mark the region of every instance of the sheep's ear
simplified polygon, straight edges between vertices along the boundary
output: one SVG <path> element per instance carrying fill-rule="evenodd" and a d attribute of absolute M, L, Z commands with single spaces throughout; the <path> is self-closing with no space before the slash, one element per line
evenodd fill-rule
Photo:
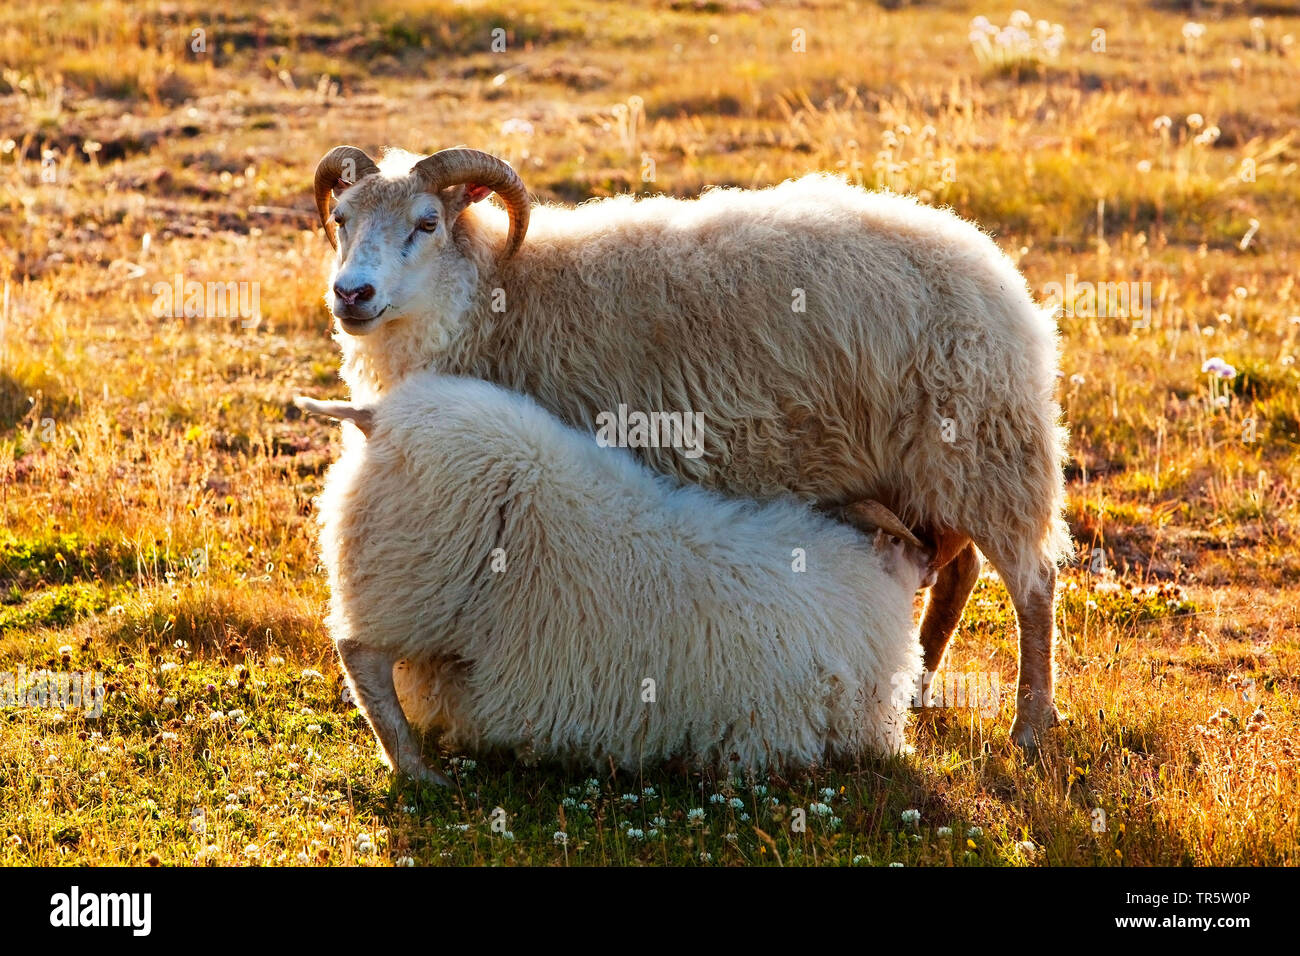
<path fill-rule="evenodd" d="M 453 220 L 470 205 L 486 198 L 493 193 L 493 188 L 472 183 L 452 186 L 443 192 L 443 199 L 448 219 Z"/>
<path fill-rule="evenodd" d="M 905 524 L 891 511 L 880 502 L 873 500 L 859 500 L 846 505 L 842 510 L 842 519 L 865 533 L 877 530 L 882 530 L 890 535 L 901 539 L 914 547 L 925 550 L 925 546 Z"/>
<path fill-rule="evenodd" d="M 351 421 L 368 438 L 371 434 L 374 422 L 373 410 L 369 408 L 360 408 L 345 402 L 333 401 L 321 401 L 302 396 L 294 396 L 294 404 L 302 410 L 334 419 Z"/>

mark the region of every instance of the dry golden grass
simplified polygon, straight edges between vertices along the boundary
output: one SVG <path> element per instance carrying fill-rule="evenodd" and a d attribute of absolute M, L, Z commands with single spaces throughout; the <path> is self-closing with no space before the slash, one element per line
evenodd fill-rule
<path fill-rule="evenodd" d="M 1296 864 L 1300 481 L 1300 307 L 1295 281 L 1299 228 L 1300 17 L 1271 12 L 1255 24 L 1240 3 L 1200 4 L 1203 37 L 1186 37 L 1180 3 L 1035 4 L 1030 12 L 1066 27 L 1060 58 L 999 68 L 979 62 L 966 35 L 977 13 L 1003 24 L 1009 11 L 968 3 L 838 4 L 522 2 L 508 15 L 482 3 L 360 0 L 341 12 L 314 0 L 268 9 L 238 0 L 219 10 L 186 2 L 6 5 L 0 25 L 0 667 L 102 669 L 114 693 L 98 721 L 15 708 L 0 713 L 0 864 L 191 862 L 649 863 Z M 1137 329 L 1128 315 L 1063 314 L 1063 402 L 1072 431 L 1069 513 L 1081 560 L 1061 575 L 1059 700 L 1069 718 L 1033 761 L 1006 746 L 1010 713 L 930 712 L 917 721 L 914 757 L 747 787 L 658 771 L 586 780 L 549 768 L 461 764 L 454 793 L 400 788 L 378 764 L 362 719 L 339 696 L 338 672 L 320 618 L 326 591 L 315 562 L 310 500 L 332 451 L 330 431 L 293 414 L 288 396 L 336 380 L 322 297 L 329 249 L 313 226 L 308 179 L 321 152 L 343 142 L 426 150 L 464 142 L 508 156 L 540 197 L 570 201 L 628 191 L 692 194 L 710 183 L 757 185 L 820 168 L 950 205 L 994 233 L 1045 299 L 1048 283 L 1150 283 L 1154 308 Z M 1004 590 L 984 577 L 950 652 L 949 668 L 1015 676 L 1014 624 Z M 155 317 L 156 284 L 184 280 L 257 283 L 261 320 Z M 816 803 L 807 832 L 791 831 L 790 810 Z M 1238 371 L 1222 381 L 1200 371 L 1215 356 Z M 490 51 L 495 27 L 506 30 L 506 52 Z M 490 824 L 501 806 L 513 840 Z"/>

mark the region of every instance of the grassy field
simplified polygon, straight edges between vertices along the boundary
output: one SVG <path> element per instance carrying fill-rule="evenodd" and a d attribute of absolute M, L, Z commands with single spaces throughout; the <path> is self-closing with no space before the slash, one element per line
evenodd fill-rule
<path fill-rule="evenodd" d="M 1300 141 L 1300 12 L 1290 3 L 1036 2 L 1027 12 L 1065 28 L 1016 50 L 971 41 L 974 16 L 1005 26 L 1013 10 L 954 0 L 889 4 L 528 0 L 508 6 L 421 0 L 210 4 L 73 2 L 4 4 L 0 24 L 0 670 L 101 670 L 110 696 L 97 720 L 32 708 L 0 709 L 0 864 L 112 864 L 1261 865 L 1299 862 L 1300 484 Z M 498 762 L 456 761 L 454 790 L 402 786 L 380 764 L 365 721 L 347 700 L 322 621 L 327 586 L 316 562 L 312 502 L 337 439 L 323 423 L 299 419 L 288 401 L 295 391 L 342 394 L 323 295 L 330 249 L 314 223 L 309 182 L 318 156 L 338 142 L 428 151 L 462 142 L 506 156 L 540 198 L 567 202 L 631 191 L 692 196 L 707 184 L 763 185 L 807 170 L 837 170 L 864 184 L 911 192 L 979 221 L 1017 261 L 1040 298 L 1064 288 L 1062 401 L 1071 430 L 1068 514 L 1079 557 L 1061 576 L 1058 702 L 1067 718 L 1033 759 L 1008 746 L 1011 694 L 997 712 L 930 710 L 914 721 L 914 755 L 795 778 L 737 782 L 663 770 L 588 776 Z M 1015 621 L 1000 581 L 984 576 L 950 650 L 947 668 L 1015 678 Z M 160 294 L 177 280 L 253 284 L 257 316 L 159 315 Z M 1089 299 L 1086 284 L 1146 284 L 1149 309 Z"/>

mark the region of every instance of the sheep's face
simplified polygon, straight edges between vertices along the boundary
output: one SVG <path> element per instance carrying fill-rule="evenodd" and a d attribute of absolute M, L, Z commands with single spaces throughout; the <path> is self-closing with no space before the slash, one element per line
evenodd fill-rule
<path fill-rule="evenodd" d="M 456 243 L 451 231 L 457 217 L 469 203 L 490 193 L 478 187 L 454 186 L 436 193 L 423 189 L 414 177 L 390 178 L 376 174 L 341 190 L 332 217 L 337 227 L 338 251 L 325 301 L 344 332 L 356 336 L 370 335 L 393 320 L 429 317 L 431 311 L 438 320 L 450 324 L 466 309 L 476 273 Z"/>

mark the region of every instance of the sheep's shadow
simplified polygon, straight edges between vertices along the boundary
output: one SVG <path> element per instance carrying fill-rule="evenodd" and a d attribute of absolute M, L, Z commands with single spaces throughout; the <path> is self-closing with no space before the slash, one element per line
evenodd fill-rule
<path fill-rule="evenodd" d="M 1047 850 L 1046 863 L 1116 864 L 1116 843 L 1145 860 L 1195 863 L 1194 853 L 1187 840 L 1121 797 L 1128 784 L 1091 786 L 1075 769 L 1086 765 L 1100 777 L 1105 760 L 1127 751 L 1136 762 L 1161 753 L 1168 744 L 1154 719 L 1105 735 L 1073 722 L 1049 732 L 1036 752 L 1026 753 L 1010 743 L 1004 715 L 989 719 L 955 709 L 931 709 L 920 714 L 909 734 L 914 752 L 894 757 L 843 761 L 787 774 L 736 775 L 695 768 L 676 760 L 631 771 L 608 767 L 599 770 L 549 761 L 526 765 L 505 752 L 473 757 L 435 757 L 431 743 L 425 753 L 453 779 L 451 788 L 416 784 L 394 775 L 387 786 L 364 791 L 373 811 L 396 835 L 417 846 L 428 839 L 421 831 L 429 826 L 487 835 L 498 812 L 497 828 L 544 839 L 570 825 L 649 828 L 662 819 L 669 826 L 688 826 L 693 813 L 748 815 L 745 825 L 767 830 L 788 825 L 790 808 L 801 807 L 818 814 L 829 804 L 850 839 L 874 846 L 905 833 L 903 811 L 916 811 L 931 835 L 946 826 L 961 836 L 977 827 L 1012 843 L 1024 837 Z M 965 853 L 965 839 L 959 839 L 955 856 Z M 996 853 L 980 862 L 1006 862 Z M 1101 736 L 1112 740 L 1105 748 L 1097 744 Z"/>

